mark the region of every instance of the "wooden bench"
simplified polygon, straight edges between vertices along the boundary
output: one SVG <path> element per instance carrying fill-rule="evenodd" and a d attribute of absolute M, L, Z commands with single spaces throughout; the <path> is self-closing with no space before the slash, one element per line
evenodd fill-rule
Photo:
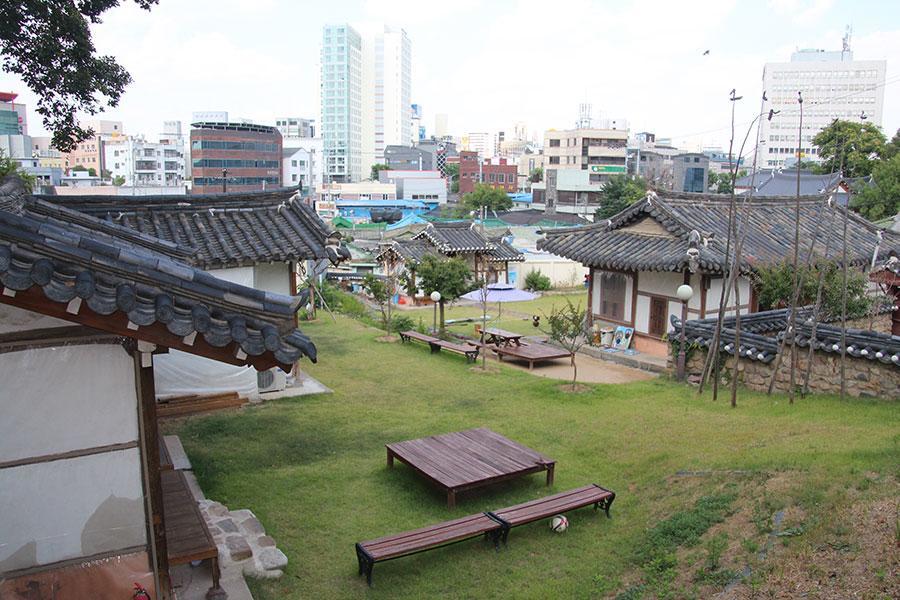
<path fill-rule="evenodd" d="M 488 513 L 487 514 L 501 525 L 501 535 L 504 545 L 507 541 L 509 529 L 515 527 L 551 517 L 557 514 L 584 507 L 593 504 L 595 509 L 602 508 L 608 517 L 611 504 L 615 498 L 615 493 L 596 484 L 586 486 Z"/>
<path fill-rule="evenodd" d="M 439 348 L 436 350 L 432 343 L 442 341 L 438 338 L 417 332 L 413 330 L 407 330 L 409 331 L 400 332 L 401 342 L 407 342 L 414 340 L 432 345 L 432 352 L 438 352 Z"/>
<path fill-rule="evenodd" d="M 496 549 L 498 549 L 502 526 L 498 521 L 484 513 L 479 513 L 473 515 L 402 533 L 357 543 L 356 550 L 359 566 L 359 575 L 365 574 L 368 585 L 372 586 L 372 572 L 375 563 L 402 557 L 473 538 L 483 534 L 492 538 Z"/>
<path fill-rule="evenodd" d="M 442 340 L 438 340 L 435 342 L 431 342 L 432 348 L 436 346 L 441 349 L 460 354 L 465 356 L 468 361 L 474 362 L 477 360 L 479 352 L 479 348 Z"/>

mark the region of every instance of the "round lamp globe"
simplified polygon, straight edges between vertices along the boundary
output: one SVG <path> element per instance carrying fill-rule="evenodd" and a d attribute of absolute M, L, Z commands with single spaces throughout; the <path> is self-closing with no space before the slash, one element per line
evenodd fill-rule
<path fill-rule="evenodd" d="M 690 285 L 683 284 L 678 287 L 676 291 L 676 295 L 681 302 L 686 302 L 690 300 L 693 295 L 693 291 Z"/>

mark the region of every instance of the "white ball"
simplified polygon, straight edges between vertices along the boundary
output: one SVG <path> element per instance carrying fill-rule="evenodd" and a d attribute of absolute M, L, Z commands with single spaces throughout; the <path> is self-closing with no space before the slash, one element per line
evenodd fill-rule
<path fill-rule="evenodd" d="M 557 515 L 552 518 L 550 526 L 551 526 L 551 530 L 557 533 L 561 533 L 565 531 L 568 527 L 568 522 L 567 518 L 563 515 Z"/>

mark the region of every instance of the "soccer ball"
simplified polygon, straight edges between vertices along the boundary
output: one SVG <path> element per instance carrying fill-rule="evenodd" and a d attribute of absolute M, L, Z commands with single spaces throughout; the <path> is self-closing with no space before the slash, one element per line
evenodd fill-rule
<path fill-rule="evenodd" d="M 551 530 L 557 533 L 561 533 L 565 531 L 568 527 L 568 522 L 567 518 L 563 515 L 557 515 L 552 518 L 550 525 Z"/>

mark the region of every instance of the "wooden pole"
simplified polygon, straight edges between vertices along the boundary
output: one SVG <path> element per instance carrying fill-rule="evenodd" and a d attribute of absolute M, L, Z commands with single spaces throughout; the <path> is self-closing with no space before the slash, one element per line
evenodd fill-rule
<path fill-rule="evenodd" d="M 843 208 L 842 258 L 842 288 L 841 311 L 841 339 L 840 344 L 841 348 L 840 363 L 840 380 L 841 400 L 845 400 L 846 392 L 846 326 L 847 294 L 848 269 L 847 258 L 847 241 L 848 219 L 850 200 L 850 193 L 848 190 L 848 201 L 847 206 Z"/>

